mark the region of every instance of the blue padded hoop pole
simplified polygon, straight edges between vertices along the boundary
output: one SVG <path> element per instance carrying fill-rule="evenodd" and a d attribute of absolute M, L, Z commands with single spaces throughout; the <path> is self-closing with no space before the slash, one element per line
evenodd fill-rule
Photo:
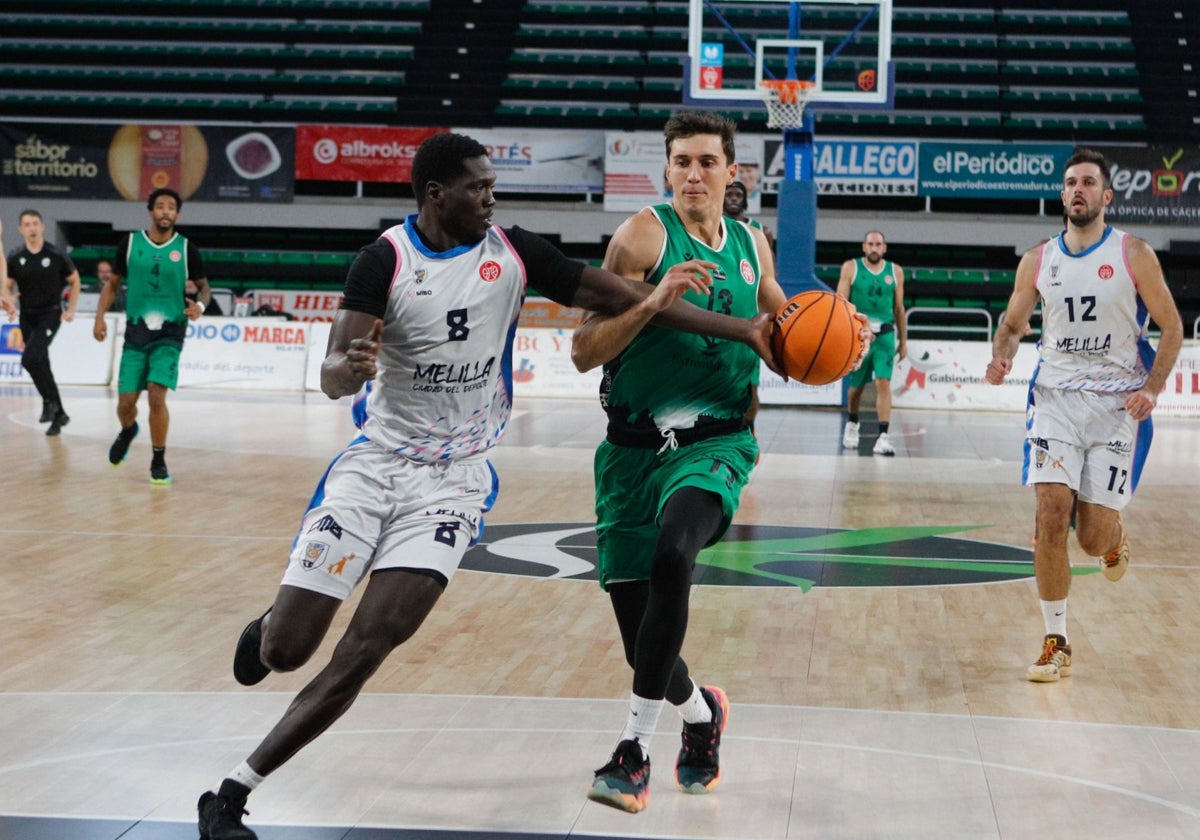
<path fill-rule="evenodd" d="M 817 193 L 813 170 L 813 146 L 814 124 L 810 111 L 806 108 L 799 129 L 783 129 L 785 172 L 779 188 L 776 248 L 776 273 L 784 292 L 789 298 L 803 291 L 816 288 L 825 289 L 830 288 L 815 276 Z M 799 2 L 789 4 L 789 39 L 798 40 L 801 26 Z M 788 48 L 788 79 L 796 80 L 795 49 Z"/>

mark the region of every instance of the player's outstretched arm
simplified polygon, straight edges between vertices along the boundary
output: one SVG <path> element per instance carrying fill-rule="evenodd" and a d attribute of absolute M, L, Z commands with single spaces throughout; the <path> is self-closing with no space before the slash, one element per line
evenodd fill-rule
<path fill-rule="evenodd" d="M 1029 320 L 1040 297 L 1035 286 L 1040 246 L 1026 252 L 1018 266 L 1014 288 L 1003 318 L 997 328 L 993 341 L 993 359 L 989 362 L 983 380 L 990 384 L 1001 384 L 1012 368 L 1012 361 L 1016 354 L 1020 339 L 1028 333 Z"/>
<path fill-rule="evenodd" d="M 688 289 L 706 294 L 712 282 L 708 262 L 693 260 L 672 267 L 656 286 L 647 285 L 643 279 L 655 264 L 665 235 L 660 225 L 648 211 L 642 211 L 622 224 L 610 243 L 603 268 L 585 267 L 573 305 L 589 310 L 573 336 L 572 358 L 578 370 L 585 371 L 611 360 L 623 351 L 647 322 L 687 332 L 740 341 L 749 345 L 774 369 L 775 365 L 770 346 L 771 317 L 767 313 L 752 319 L 736 318 L 705 310 L 680 298 Z"/>
<path fill-rule="evenodd" d="M 382 340 L 383 321 L 373 315 L 352 310 L 342 309 L 336 313 L 327 348 L 327 353 L 321 368 L 321 389 L 331 400 L 357 393 L 363 383 L 374 378 L 378 371 L 377 362 Z"/>

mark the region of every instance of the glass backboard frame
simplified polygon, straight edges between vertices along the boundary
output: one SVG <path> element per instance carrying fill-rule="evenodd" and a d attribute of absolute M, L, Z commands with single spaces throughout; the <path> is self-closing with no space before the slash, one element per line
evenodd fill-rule
<path fill-rule="evenodd" d="M 683 102 L 691 106 L 742 108 L 762 103 L 763 94 L 757 84 L 764 78 L 782 78 L 781 69 L 788 65 L 787 50 L 792 46 L 797 78 L 815 81 L 809 99 L 814 106 L 829 109 L 884 109 L 892 107 L 894 99 L 894 64 L 891 57 L 892 35 L 892 0 L 689 0 L 688 54 L 683 69 Z M 827 33 L 825 42 L 808 37 L 804 31 L 805 9 L 812 18 L 815 9 L 841 6 L 862 8 L 863 12 L 858 21 L 872 13 L 877 17 L 875 53 L 862 65 L 875 73 L 875 89 L 829 89 L 825 84 L 824 70 L 827 60 L 832 60 L 828 43 L 843 36 Z M 706 88 L 701 85 L 701 49 L 718 24 L 727 29 L 733 42 L 744 50 L 753 49 L 754 64 L 754 84 L 736 87 Z M 750 4 L 760 7 L 770 4 L 799 7 L 800 27 L 792 38 L 786 26 L 760 38 L 755 38 L 753 32 L 739 31 L 720 15 L 723 8 L 728 11 Z M 855 27 L 850 24 L 843 35 L 851 35 Z"/>

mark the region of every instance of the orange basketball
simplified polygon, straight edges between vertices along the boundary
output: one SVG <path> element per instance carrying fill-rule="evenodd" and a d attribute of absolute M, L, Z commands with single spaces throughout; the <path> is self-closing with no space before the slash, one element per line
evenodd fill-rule
<path fill-rule="evenodd" d="M 851 371 L 862 350 L 860 334 L 861 323 L 855 316 L 857 310 L 851 303 L 831 292 L 812 290 L 793 296 L 776 312 L 773 345 L 776 360 L 789 377 L 809 385 L 823 385 L 836 381 Z"/>

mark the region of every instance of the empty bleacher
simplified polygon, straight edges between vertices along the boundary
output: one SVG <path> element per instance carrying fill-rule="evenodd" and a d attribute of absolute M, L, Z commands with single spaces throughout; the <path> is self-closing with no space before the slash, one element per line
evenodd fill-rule
<path fill-rule="evenodd" d="M 520 126 L 658 128 L 664 115 L 681 106 L 680 81 L 687 36 L 687 4 L 681 0 L 491 0 L 481 5 L 462 0 L 171 0 L 59 0 L 43 12 L 0 12 L 0 112 L 26 116 L 34 108 L 45 116 L 361 122 Z M 884 136 L 936 131 L 940 137 L 1013 140 L 1077 140 L 1103 134 L 1106 142 L 1141 141 L 1152 131 L 1145 112 L 1156 107 L 1142 88 L 1133 11 L 1107 0 L 1052 9 L 1020 0 L 1004 3 L 961 0 L 949 8 L 900 0 L 894 6 L 893 56 L 897 67 L 895 110 L 880 112 L 817 110 L 818 130 L 865 129 Z M 746 32 L 776 36 L 786 31 L 787 5 L 738 3 L 728 9 L 730 23 Z M 862 14 L 853 7 L 814 7 L 804 25 L 818 29 Z M 729 78 L 753 76 L 752 58 L 729 40 L 724 70 Z M 750 129 L 765 128 L 765 111 L 751 106 L 731 113 Z M 850 50 L 829 60 L 849 66 L 862 59 Z"/>

